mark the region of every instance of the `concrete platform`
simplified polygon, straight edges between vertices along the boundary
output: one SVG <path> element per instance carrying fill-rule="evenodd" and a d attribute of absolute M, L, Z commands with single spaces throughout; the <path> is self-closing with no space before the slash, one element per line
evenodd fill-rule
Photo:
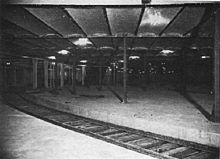
<path fill-rule="evenodd" d="M 34 117 L 28 115 L 20 112 L 8 106 L 1 103 L 0 100 L 0 158 L 3 159 L 104 159 L 102 158 L 109 159 L 153 159 L 155 158 L 146 155 L 140 154 L 136 152 L 128 150 L 118 146 L 81 134 L 63 128 L 43 121 Z"/>
<path fill-rule="evenodd" d="M 56 109 L 91 118 L 120 125 L 168 136 L 185 140 L 191 141 L 216 147 L 220 147 L 220 124 L 208 121 L 198 109 L 177 92 L 174 91 L 168 86 L 151 85 L 144 91 L 139 88 L 129 87 L 128 99 L 129 103 L 125 104 L 120 103 L 118 99 L 109 91 L 105 87 L 100 92 L 94 87 L 87 88 L 85 87 L 78 87 L 77 89 L 78 95 L 73 95 L 66 89 L 60 90 L 57 96 L 46 91 L 42 93 L 33 93 L 26 98 L 40 104 Z M 212 109 L 213 99 L 211 95 L 196 93 L 191 93 L 192 97 L 210 113 Z M 122 95 L 122 88 L 118 87 L 114 88 L 117 92 Z M 102 99 L 100 95 L 105 96 Z"/>

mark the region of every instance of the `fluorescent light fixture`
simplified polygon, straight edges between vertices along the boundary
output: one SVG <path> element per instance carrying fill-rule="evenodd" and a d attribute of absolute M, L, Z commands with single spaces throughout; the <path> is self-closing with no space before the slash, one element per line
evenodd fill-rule
<path fill-rule="evenodd" d="M 87 39 L 89 38 L 79 38 L 77 41 L 73 42 L 75 45 L 84 46 L 93 44 Z"/>
<path fill-rule="evenodd" d="M 206 59 L 211 57 L 210 56 L 201 56 L 202 59 Z"/>
<path fill-rule="evenodd" d="M 144 47 L 136 47 L 132 48 L 132 50 L 148 50 L 148 48 Z"/>
<path fill-rule="evenodd" d="M 79 65 L 77 66 L 85 67 L 87 65 Z"/>
<path fill-rule="evenodd" d="M 12 63 L 8 62 L 7 61 L 6 65 L 10 65 Z"/>
<path fill-rule="evenodd" d="M 125 60 L 120 60 L 117 62 L 123 63 L 124 61 Z"/>
<path fill-rule="evenodd" d="M 55 65 L 57 63 L 53 62 L 52 61 L 52 65 Z"/>
<path fill-rule="evenodd" d="M 61 50 L 57 52 L 59 53 L 57 54 L 65 55 L 69 54 L 69 51 L 65 50 Z"/>
<path fill-rule="evenodd" d="M 80 62 L 83 63 L 87 63 L 89 61 L 85 60 L 81 60 Z"/>
<path fill-rule="evenodd" d="M 174 53 L 174 51 L 172 50 L 163 50 L 159 53 L 167 54 Z"/>
<path fill-rule="evenodd" d="M 130 56 L 129 59 L 139 59 L 141 57 L 137 56 Z"/>
<path fill-rule="evenodd" d="M 190 48 L 194 50 L 199 49 L 197 47 L 193 46 Z"/>
<path fill-rule="evenodd" d="M 103 37 L 109 35 L 106 33 L 94 33 L 93 36 L 99 37 Z"/>
<path fill-rule="evenodd" d="M 101 47 L 98 49 L 102 50 L 109 49 L 113 50 L 115 48 L 108 46 L 105 46 Z"/>
<path fill-rule="evenodd" d="M 22 58 L 31 58 L 28 56 L 22 56 Z"/>
<path fill-rule="evenodd" d="M 54 56 L 49 56 L 48 59 L 55 60 L 57 58 Z"/>

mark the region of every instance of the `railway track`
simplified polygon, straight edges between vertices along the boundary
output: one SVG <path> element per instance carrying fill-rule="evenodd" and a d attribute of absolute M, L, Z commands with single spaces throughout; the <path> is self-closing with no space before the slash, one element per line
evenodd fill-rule
<path fill-rule="evenodd" d="M 151 133 L 120 126 L 91 119 L 51 109 L 38 105 L 26 100 L 22 96 L 14 94 L 8 94 L 4 96 L 4 98 L 7 104 L 23 112 L 44 120 L 71 130 L 85 134 L 123 147 L 128 149 L 160 159 L 218 159 L 219 153 L 217 148 L 186 141 L 173 138 Z"/>

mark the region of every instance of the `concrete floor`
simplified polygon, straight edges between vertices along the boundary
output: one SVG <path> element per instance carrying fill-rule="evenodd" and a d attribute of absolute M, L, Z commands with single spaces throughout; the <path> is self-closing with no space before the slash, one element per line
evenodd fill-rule
<path fill-rule="evenodd" d="M 93 138 L 56 126 L 20 112 L 4 104 L 0 100 L 0 158 L 3 159 L 104 159 L 102 158 L 109 159 L 154 159 L 151 157 L 134 152 Z"/>
<path fill-rule="evenodd" d="M 220 124 L 211 122 L 205 118 L 203 114 L 192 104 L 177 92 L 168 86 L 151 85 L 144 91 L 139 88 L 129 87 L 128 99 L 129 103 L 125 104 L 120 103 L 118 99 L 104 87 L 102 91 L 98 91 L 95 87 L 85 88 L 87 87 L 78 87 L 77 89 L 78 95 L 73 95 L 66 89 L 59 91 L 59 95 L 55 95 L 48 92 L 34 94 L 34 100 L 39 103 L 56 109 L 62 110 L 87 117 L 112 123 L 152 132 L 173 137 L 196 142 L 213 146 L 220 147 Z M 195 99 L 207 112 L 211 112 L 213 101 L 213 96 L 208 94 L 198 93 L 191 93 L 193 99 Z M 84 97 L 79 95 L 104 95 L 104 98 Z M 122 88 L 118 87 L 115 89 L 122 97 Z"/>

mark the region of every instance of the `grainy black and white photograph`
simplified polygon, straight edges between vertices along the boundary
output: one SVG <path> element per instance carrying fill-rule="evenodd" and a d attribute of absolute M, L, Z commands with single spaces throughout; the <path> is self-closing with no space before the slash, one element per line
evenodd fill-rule
<path fill-rule="evenodd" d="M 220 159 L 220 12 L 220 1 L 184 0 L 2 0 L 0 6 L 0 149 L 0 159 Z"/>

